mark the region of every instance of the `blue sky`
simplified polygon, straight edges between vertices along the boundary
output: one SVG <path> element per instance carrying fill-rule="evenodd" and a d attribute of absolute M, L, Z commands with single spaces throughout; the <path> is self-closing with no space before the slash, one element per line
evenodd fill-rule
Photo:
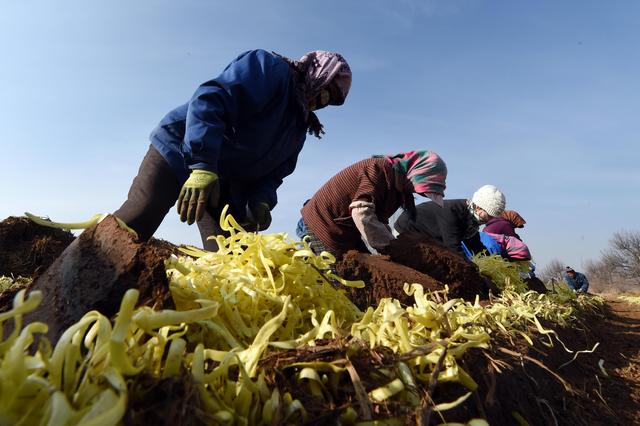
<path fill-rule="evenodd" d="M 373 154 L 392 154 L 413 149 L 433 149 L 447 161 L 449 172 L 446 198 L 466 198 L 480 185 L 493 183 L 506 193 L 508 207 L 519 211 L 528 222 L 521 234 L 540 266 L 556 258 L 577 267 L 597 257 L 614 231 L 639 228 L 640 150 L 640 49 L 640 2 L 475 0 L 260 1 L 150 0 L 103 2 L 27 0 L 4 2 L 0 15 L 0 74 L 1 188 L 0 219 L 28 211 L 62 221 L 82 221 L 97 212 L 115 211 L 122 203 L 148 145 L 148 134 L 167 111 L 187 101 L 199 84 L 217 75 L 230 60 L 246 49 L 265 48 L 296 58 L 313 49 L 342 52 L 354 72 L 353 88 L 345 105 L 319 111 L 327 132 L 323 139 L 308 138 L 295 172 L 282 184 L 271 230 L 293 233 L 302 202 L 333 174 L 350 164 Z M 172 210 L 155 236 L 177 243 L 199 244 L 198 228 L 181 223 Z"/>

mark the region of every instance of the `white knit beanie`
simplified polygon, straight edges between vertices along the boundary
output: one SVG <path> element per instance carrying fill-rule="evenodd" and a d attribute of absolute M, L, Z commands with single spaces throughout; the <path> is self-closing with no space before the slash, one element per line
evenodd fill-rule
<path fill-rule="evenodd" d="M 496 186 L 492 185 L 485 185 L 481 187 L 474 193 L 471 201 L 477 206 L 483 209 L 491 216 L 496 217 L 501 215 L 505 208 L 506 200 L 504 195 L 500 192 Z"/>

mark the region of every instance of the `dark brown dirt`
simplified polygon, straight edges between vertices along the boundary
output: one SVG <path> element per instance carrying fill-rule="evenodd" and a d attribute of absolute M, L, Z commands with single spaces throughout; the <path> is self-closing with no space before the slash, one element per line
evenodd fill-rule
<path fill-rule="evenodd" d="M 585 333 L 593 335 L 592 339 L 600 342 L 601 346 L 595 354 L 581 361 L 572 371 L 585 377 L 584 389 L 590 390 L 592 396 L 595 390 L 600 390 L 600 386 L 594 378 L 596 369 L 595 359 L 605 359 L 604 367 L 608 370 L 609 377 L 601 378 L 602 389 L 601 393 L 610 409 L 607 413 L 618 416 L 618 424 L 640 424 L 640 306 L 614 299 L 608 301 L 607 308 L 601 316 L 584 324 Z"/>
<path fill-rule="evenodd" d="M 71 232 L 39 226 L 25 217 L 10 217 L 0 222 L 0 276 L 16 276 L 33 277 L 44 271 L 62 252 L 75 238 Z"/>
<path fill-rule="evenodd" d="M 127 426 L 165 425 L 178 426 L 195 426 L 215 424 L 214 420 L 205 411 L 197 386 L 193 380 L 193 376 L 183 371 L 180 376 L 162 379 L 157 377 L 145 374 L 133 377 L 128 384 L 129 397 L 128 401 L 129 405 L 122 423 Z"/>
<path fill-rule="evenodd" d="M 488 279 L 480 274 L 477 266 L 460 254 L 445 247 L 437 241 L 425 235 L 404 234 L 392 242 L 389 255 L 392 261 L 409 267 L 428 275 L 440 282 L 449 285 L 452 297 L 462 297 L 472 301 L 477 293 L 483 298 L 487 298 L 490 290 L 497 292 L 495 285 Z"/>
<path fill-rule="evenodd" d="M 119 308 L 122 297 L 127 289 L 134 288 L 140 290 L 140 304 L 159 307 L 167 307 L 172 305 L 164 264 L 164 260 L 173 252 L 170 248 L 136 242 L 131 234 L 120 228 L 113 217 L 108 217 L 97 225 L 87 229 L 71 244 L 63 252 L 44 273 L 34 280 L 30 290 L 39 290 L 43 292 L 43 302 L 35 312 L 26 316 L 27 321 L 43 321 L 49 325 L 49 337 L 54 343 L 66 328 L 77 321 L 88 311 L 96 310 L 109 317 L 115 314 Z"/>
<path fill-rule="evenodd" d="M 366 283 L 366 288 L 348 288 L 347 295 L 362 311 L 371 306 L 376 306 L 381 299 L 391 297 L 398 299 L 404 306 L 413 304 L 413 297 L 406 294 L 403 289 L 404 283 L 415 283 L 422 284 L 425 290 L 443 290 L 444 285 L 427 275 L 408 267 L 390 261 L 387 256 L 372 255 L 349 250 L 336 265 L 336 270 L 338 275 L 350 280 L 362 280 Z"/>
<path fill-rule="evenodd" d="M 429 237 L 409 235 L 403 235 L 392 243 L 389 256 L 370 255 L 353 251 L 348 251 L 336 265 L 337 274 L 349 280 L 363 280 L 367 286 L 362 289 L 350 289 L 347 293 L 353 302 L 361 309 L 376 305 L 383 298 L 390 297 L 397 298 L 403 305 L 412 305 L 413 296 L 407 296 L 403 289 L 405 283 L 420 283 L 428 291 L 443 290 L 446 283 L 449 287 L 449 298 L 461 297 L 472 302 L 478 294 L 482 300 L 488 298 L 490 291 L 498 291 L 492 282 L 480 274 L 476 265 L 457 253 L 451 251 Z"/>
<path fill-rule="evenodd" d="M 36 279 L 42 274 L 75 238 L 70 232 L 41 226 L 34 223 L 25 217 L 9 217 L 0 223 L 0 267 L 3 271 L 0 275 L 4 275 L 17 277 L 21 276 Z M 24 288 L 30 289 L 32 284 L 11 287 L 13 288 L 0 292 L 0 312 L 4 312 L 11 308 L 13 300 L 17 292 Z M 152 248 L 163 256 L 167 253 L 179 254 L 178 247 L 165 240 L 152 238 L 146 245 Z M 155 303 L 154 298 L 145 301 L 145 303 Z"/>

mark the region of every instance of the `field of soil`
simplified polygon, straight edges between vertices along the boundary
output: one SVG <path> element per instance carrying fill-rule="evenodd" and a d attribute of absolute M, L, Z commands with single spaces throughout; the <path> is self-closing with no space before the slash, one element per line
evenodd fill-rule
<path fill-rule="evenodd" d="M 529 424 L 534 425 L 640 425 L 640 305 L 633 305 L 611 297 L 602 308 L 580 313 L 570 327 L 556 330 L 560 339 L 572 351 L 589 350 L 600 343 L 593 353 L 568 353 L 557 340 L 551 348 L 536 342 L 532 347 L 523 339 L 494 342 L 490 351 L 470 350 L 462 363 L 479 385 L 478 391 L 462 405 L 451 411 L 443 418 L 427 411 L 409 413 L 401 406 L 387 405 L 385 414 L 403 416 L 407 423 L 439 424 L 445 421 L 466 421 L 474 417 L 484 417 L 493 425 Z M 23 218 L 9 218 L 0 223 L 0 275 L 25 276 L 35 278 L 29 287 L 44 291 L 44 303 L 30 320 L 44 320 L 51 326 L 49 336 L 54 342 L 62 331 L 90 309 L 97 309 L 108 315 L 115 313 L 121 297 L 128 288 L 140 288 L 142 304 L 158 308 L 171 306 L 163 261 L 177 249 L 166 241 L 154 240 L 145 244 L 136 242 L 112 220 L 106 219 L 77 238 L 67 232 L 40 227 Z M 402 290 L 403 282 L 416 282 L 431 290 L 440 290 L 448 283 L 452 296 L 473 300 L 477 294 L 484 298 L 497 290 L 473 265 L 429 240 L 403 239 L 395 242 L 388 257 L 349 252 L 336 266 L 338 274 L 348 279 L 363 279 L 368 285 L 365 290 L 351 289 L 349 295 L 360 308 L 375 305 L 383 297 L 396 297 L 405 305 L 412 302 Z M 366 384 L 367 380 L 375 381 L 375 371 L 397 360 L 397 355 L 378 349 L 361 348 L 355 356 L 346 341 L 325 341 L 312 348 L 271 352 L 261 363 L 271 374 L 272 384 L 287 390 L 306 405 L 311 424 L 335 424 L 337 409 L 356 403 L 357 394 L 346 392 L 343 400 L 327 406 L 314 402 L 278 367 L 292 361 L 345 358 L 347 350 L 351 350 L 351 359 Z M 154 424 L 200 424 L 188 378 L 164 381 L 141 377 L 129 384 L 134 395 L 142 393 L 142 397 L 130 402 L 125 424 L 143 424 L 151 419 L 138 414 L 153 411 Z M 439 384 L 429 391 L 433 401 L 449 401 L 459 396 L 459 386 Z M 18 287 L 0 293 L 0 313 L 9 309 Z"/>

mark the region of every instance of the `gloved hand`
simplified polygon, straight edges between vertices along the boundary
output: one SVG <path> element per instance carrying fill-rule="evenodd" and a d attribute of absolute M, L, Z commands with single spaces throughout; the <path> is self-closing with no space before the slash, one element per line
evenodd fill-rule
<path fill-rule="evenodd" d="M 217 207 L 220 195 L 220 189 L 217 174 L 206 170 L 196 169 L 191 172 L 189 177 L 182 187 L 177 203 L 177 209 L 182 222 L 186 221 L 190 225 L 203 217 L 206 207 L 213 208 Z"/>
<path fill-rule="evenodd" d="M 255 232 L 266 229 L 270 226 L 272 219 L 270 212 L 270 208 L 268 204 L 264 202 L 251 202 L 248 204 L 245 230 Z"/>

